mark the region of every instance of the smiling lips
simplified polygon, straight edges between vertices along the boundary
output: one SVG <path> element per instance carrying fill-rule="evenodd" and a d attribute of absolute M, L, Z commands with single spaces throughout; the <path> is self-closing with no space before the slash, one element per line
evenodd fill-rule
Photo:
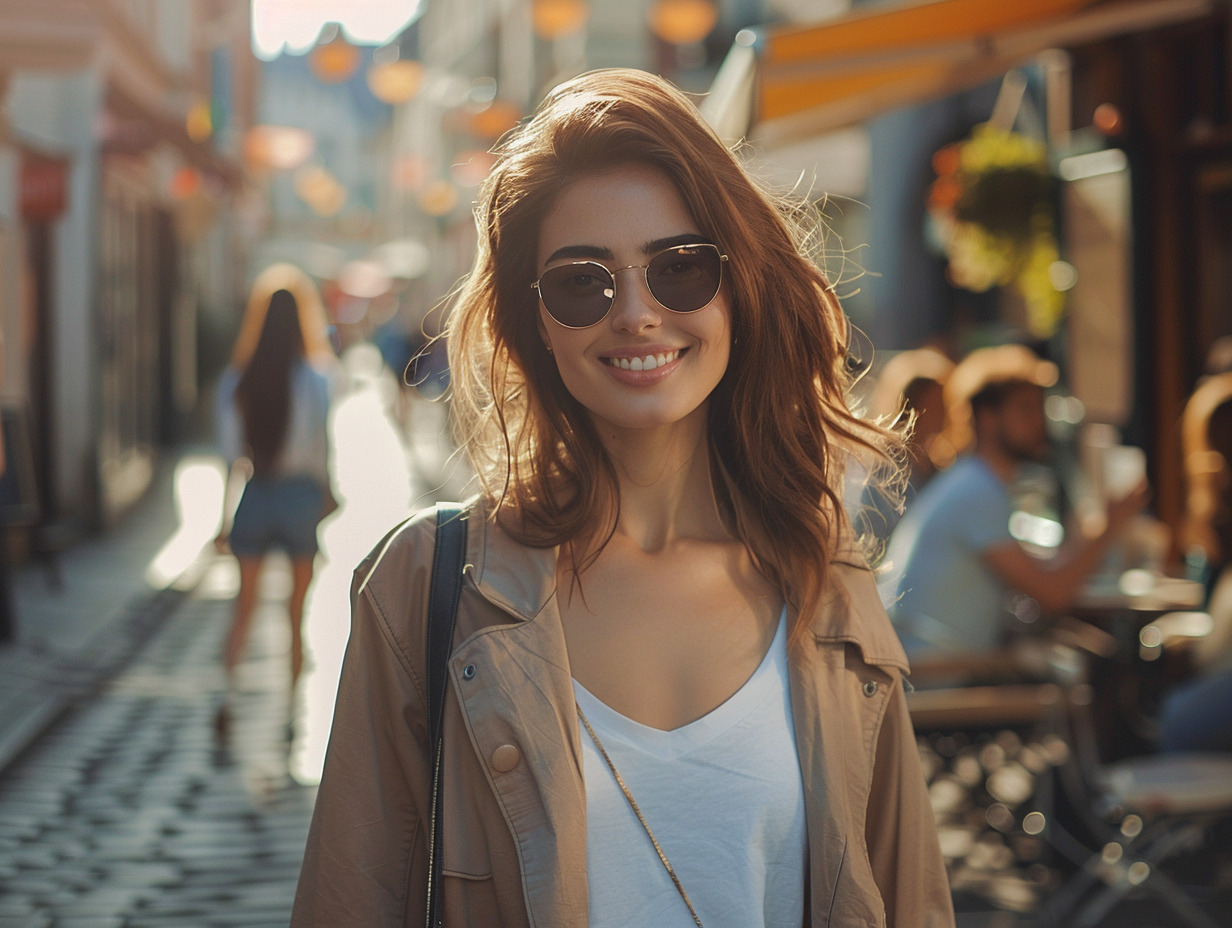
<path fill-rule="evenodd" d="M 613 357 L 603 358 L 604 362 L 610 366 L 627 371 L 650 371 L 675 361 L 681 355 L 681 349 L 668 352 L 661 352 L 640 357 Z"/>

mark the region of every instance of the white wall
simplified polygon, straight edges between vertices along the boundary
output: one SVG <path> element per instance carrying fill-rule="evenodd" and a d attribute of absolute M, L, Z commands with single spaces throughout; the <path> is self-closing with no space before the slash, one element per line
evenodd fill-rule
<path fill-rule="evenodd" d="M 166 65 L 177 71 L 186 72 L 192 68 L 193 25 L 195 4 L 187 0 L 159 0 L 156 8 L 155 43 Z"/>
<path fill-rule="evenodd" d="M 24 263 L 18 201 L 20 155 L 14 148 L 0 145 L 0 335 L 3 339 L 0 374 L 0 399 L 7 403 L 28 399 L 28 378 L 26 369 L 24 345 L 26 335 L 23 314 L 23 298 L 25 290 Z"/>
<path fill-rule="evenodd" d="M 93 236 L 98 188 L 96 126 L 101 104 L 102 84 L 96 72 L 82 71 L 70 73 L 17 73 L 12 79 L 9 96 L 9 122 L 14 137 L 43 150 L 70 158 L 68 209 L 55 226 L 52 304 L 57 315 L 52 321 L 54 348 L 53 408 L 56 426 L 54 476 L 58 504 L 63 514 L 82 514 L 89 503 L 98 416 L 97 365 L 94 328 L 95 246 Z"/>

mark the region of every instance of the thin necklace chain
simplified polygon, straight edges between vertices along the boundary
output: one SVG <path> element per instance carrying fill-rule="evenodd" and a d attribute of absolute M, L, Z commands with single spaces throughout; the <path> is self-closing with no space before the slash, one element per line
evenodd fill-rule
<path fill-rule="evenodd" d="M 634 798 L 607 752 L 604 746 L 579 705 L 575 702 L 578 716 L 588 733 L 653 845 L 658 856 L 698 928 L 703 928 L 702 923 L 676 873 L 657 840 Z"/>

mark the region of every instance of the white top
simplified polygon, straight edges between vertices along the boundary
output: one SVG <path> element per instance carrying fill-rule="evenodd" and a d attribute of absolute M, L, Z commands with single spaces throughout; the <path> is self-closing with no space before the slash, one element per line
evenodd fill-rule
<path fill-rule="evenodd" d="M 633 796 L 706 928 L 798 928 L 803 924 L 807 850 L 804 796 L 793 726 L 788 674 L 786 609 L 773 641 L 757 670 L 732 697 L 703 718 L 668 732 L 639 724 L 605 705 L 574 680 L 574 695 Z M 590 928 L 628 928 L 632 926 L 695 928 L 694 923 L 651 843 L 585 728 L 579 722 L 587 800 L 587 859 Z"/>
<path fill-rule="evenodd" d="M 278 476 L 307 475 L 328 487 L 328 450 L 327 428 L 331 388 L 329 377 L 302 360 L 292 369 L 290 394 L 291 409 L 285 441 L 275 469 Z M 229 366 L 220 377 L 216 402 L 216 410 L 220 449 L 229 465 L 246 453 L 243 441 L 243 421 L 235 402 L 235 393 L 242 373 L 233 366 Z"/>

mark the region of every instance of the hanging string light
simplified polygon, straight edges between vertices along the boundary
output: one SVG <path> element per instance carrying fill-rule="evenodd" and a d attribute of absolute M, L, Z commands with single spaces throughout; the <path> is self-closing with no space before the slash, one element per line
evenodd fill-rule
<path fill-rule="evenodd" d="M 481 139 L 494 140 L 498 138 L 517 124 L 522 115 L 521 108 L 509 101 L 495 100 L 489 104 L 472 112 L 468 120 L 471 131 Z"/>
<path fill-rule="evenodd" d="M 386 46 L 376 50 L 373 54 L 373 61 L 366 74 L 366 78 L 369 89 L 377 99 L 391 105 L 405 103 L 414 97 L 423 83 L 424 71 L 423 65 L 418 61 L 399 57 L 397 48 L 393 46 Z"/>
<path fill-rule="evenodd" d="M 302 167 L 295 174 L 293 184 L 296 194 L 302 199 L 319 215 L 325 217 L 333 216 L 340 212 L 347 200 L 347 190 L 324 166 L 314 164 Z"/>
<path fill-rule="evenodd" d="M 448 180 L 443 178 L 439 178 L 430 182 L 419 196 L 419 207 L 430 216 L 443 217 L 452 211 L 458 200 L 457 188 Z"/>
<path fill-rule="evenodd" d="M 298 167 L 310 157 L 315 148 L 315 140 L 309 132 L 298 127 L 271 125 L 257 125 L 248 130 L 244 139 L 244 157 L 252 167 L 276 170 L 288 170 Z"/>
<path fill-rule="evenodd" d="M 589 15 L 589 7 L 586 0 L 533 0 L 531 7 L 532 27 L 537 35 L 544 39 L 553 40 L 577 33 L 587 22 Z"/>
<path fill-rule="evenodd" d="M 309 54 L 308 59 L 309 67 L 317 78 L 323 82 L 331 84 L 341 83 L 352 77 L 359 68 L 361 57 L 360 51 L 348 41 L 337 23 L 330 23 L 323 27 L 319 41 Z"/>
<path fill-rule="evenodd" d="M 468 149 L 459 152 L 454 162 L 450 167 L 450 176 L 455 183 L 462 187 L 475 187 L 480 185 L 490 172 L 497 158 L 491 152 L 481 149 Z"/>
<path fill-rule="evenodd" d="M 715 27 L 718 20 L 718 9 L 713 0 L 655 0 L 648 13 L 648 23 L 651 30 L 661 40 L 674 45 L 685 45 L 701 42 Z"/>
<path fill-rule="evenodd" d="M 209 101 L 198 101 L 192 105 L 186 116 L 185 129 L 190 139 L 195 142 L 205 142 L 213 133 L 213 120 Z"/>

